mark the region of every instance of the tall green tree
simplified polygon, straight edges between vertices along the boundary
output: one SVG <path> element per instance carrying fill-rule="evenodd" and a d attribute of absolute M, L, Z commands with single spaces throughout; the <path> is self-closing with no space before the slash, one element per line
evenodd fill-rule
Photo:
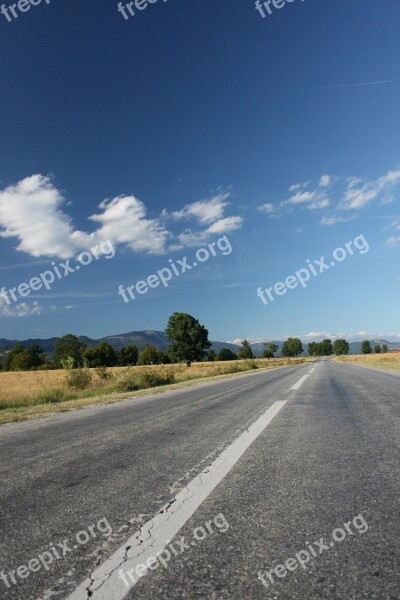
<path fill-rule="evenodd" d="M 368 340 L 364 340 L 361 345 L 361 352 L 364 354 L 371 354 L 372 352 L 371 346 L 369 341 Z"/>
<path fill-rule="evenodd" d="M 168 349 L 168 353 L 172 360 L 181 361 L 185 361 L 187 366 L 191 366 L 192 361 L 199 361 L 203 359 L 207 350 L 212 346 L 208 338 L 208 331 L 199 321 L 189 314 L 176 312 L 170 316 L 165 332 L 166 337 L 173 342 Z"/>
<path fill-rule="evenodd" d="M 22 351 L 17 353 L 13 358 L 11 364 L 11 371 L 25 371 L 30 370 L 33 366 L 33 362 L 31 354 L 28 349 L 24 348 Z"/>
<path fill-rule="evenodd" d="M 207 355 L 207 361 L 209 362 L 213 362 L 217 359 L 217 355 L 214 349 L 212 348 L 208 350 Z"/>
<path fill-rule="evenodd" d="M 315 342 L 312 342 L 308 343 L 308 352 L 309 356 L 317 356 L 319 355 L 318 344 Z"/>
<path fill-rule="evenodd" d="M 227 348 L 221 348 L 218 354 L 218 361 L 226 361 L 237 360 L 238 358 L 237 356 L 231 349 Z"/>
<path fill-rule="evenodd" d="M 121 348 L 120 355 L 120 366 L 135 366 L 137 363 L 139 354 L 137 346 L 133 344 L 125 346 Z"/>
<path fill-rule="evenodd" d="M 288 338 L 284 343 L 282 349 L 282 355 L 285 357 L 296 357 L 301 354 L 302 354 L 303 350 L 303 346 L 301 340 L 298 338 Z"/>
<path fill-rule="evenodd" d="M 254 359 L 254 355 L 250 344 L 247 340 L 243 340 L 242 343 L 241 347 L 238 349 L 237 354 L 239 360 L 252 359 Z"/>
<path fill-rule="evenodd" d="M 154 346 L 149 344 L 148 343 L 139 354 L 138 364 L 141 366 L 148 365 L 154 365 L 165 364 L 165 354 Z"/>
<path fill-rule="evenodd" d="M 109 343 L 104 342 L 100 342 L 95 348 L 90 348 L 86 349 L 83 353 L 83 359 L 85 359 L 87 363 L 90 368 L 101 367 L 112 367 L 118 365 L 119 359 L 118 353 L 116 351 Z"/>
<path fill-rule="evenodd" d="M 383 344 L 382 347 L 382 353 L 386 353 L 388 352 L 388 348 L 387 344 Z"/>
<path fill-rule="evenodd" d="M 320 344 L 320 348 L 321 356 L 328 356 L 332 355 L 333 351 L 332 341 L 329 339 L 324 339 Z"/>
<path fill-rule="evenodd" d="M 269 359 L 274 357 L 274 355 L 278 350 L 278 345 L 273 343 L 264 343 L 264 348 L 262 352 L 262 357 L 265 358 Z"/>
<path fill-rule="evenodd" d="M 3 367 L 5 371 L 10 371 L 11 369 L 11 365 L 13 360 L 16 355 L 22 352 L 26 349 L 21 344 L 17 344 L 12 347 L 12 348 L 6 355 L 3 362 Z"/>
<path fill-rule="evenodd" d="M 377 345 L 374 346 L 374 352 L 378 354 L 381 353 L 381 346 L 377 344 Z"/>
<path fill-rule="evenodd" d="M 52 360 L 55 366 L 59 368 L 62 366 L 61 360 L 70 357 L 72 357 L 74 361 L 74 367 L 78 367 L 83 365 L 83 353 L 88 346 L 78 339 L 78 337 L 72 334 L 67 334 L 57 340 L 54 353 L 53 354 Z"/>
<path fill-rule="evenodd" d="M 334 354 L 338 356 L 341 355 L 347 355 L 349 352 L 349 343 L 344 339 L 338 339 L 334 341 L 333 346 L 333 350 Z"/>
<path fill-rule="evenodd" d="M 45 359 L 44 350 L 37 344 L 33 344 L 30 349 L 30 352 L 32 360 L 32 366 L 36 368 L 44 364 L 45 363 Z"/>

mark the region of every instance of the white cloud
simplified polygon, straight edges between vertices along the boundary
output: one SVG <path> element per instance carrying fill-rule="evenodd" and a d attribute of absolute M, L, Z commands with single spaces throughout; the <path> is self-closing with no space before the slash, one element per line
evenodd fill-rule
<path fill-rule="evenodd" d="M 74 228 L 71 217 L 62 209 L 66 204 L 63 194 L 56 188 L 50 178 L 40 175 L 33 175 L 0 191 L 0 237 L 18 239 L 17 250 L 25 252 L 35 257 L 58 257 L 64 259 L 69 258 L 96 244 L 109 240 L 115 245 L 120 245 L 133 251 L 154 254 L 161 254 L 166 252 L 167 241 L 171 241 L 170 249 L 176 249 L 196 243 L 201 243 L 214 233 L 228 233 L 236 230 L 241 226 L 243 219 L 238 216 L 224 217 L 224 211 L 228 205 L 229 191 L 219 193 L 208 199 L 186 205 L 182 210 L 169 214 L 164 209 L 159 218 L 148 218 L 145 204 L 133 195 L 123 195 L 101 201 L 98 212 L 88 217 L 98 227 L 90 232 L 79 231 Z M 170 216 L 175 221 L 182 219 L 195 219 L 198 225 L 204 227 L 204 231 L 195 231 L 187 230 L 176 236 L 163 225 Z"/>
<path fill-rule="evenodd" d="M 188 204 L 181 210 L 172 213 L 172 217 L 177 220 L 194 218 L 198 220 L 200 224 L 207 224 L 222 218 L 226 207 L 229 203 L 227 201 L 230 195 L 230 192 L 224 192 L 218 194 L 207 200 L 203 200 Z"/>
<path fill-rule="evenodd" d="M 317 210 L 325 208 L 329 206 L 330 204 L 330 200 L 326 198 L 320 200 L 316 200 L 310 204 L 307 205 L 307 208 L 311 210 Z"/>
<path fill-rule="evenodd" d="M 199 246 L 203 244 L 207 241 L 207 234 L 204 232 L 194 232 L 190 229 L 186 229 L 181 233 L 177 236 L 177 242 L 169 247 L 169 251 L 176 251 L 180 250 L 185 247 L 194 247 Z"/>
<path fill-rule="evenodd" d="M 40 315 L 43 309 L 43 307 L 35 300 L 31 305 L 25 302 L 19 303 L 13 303 L 7 304 L 7 303 L 3 296 L 0 295 L 0 317 L 17 318 L 21 318 L 36 315 Z"/>
<path fill-rule="evenodd" d="M 206 200 L 202 200 L 185 206 L 182 210 L 174 212 L 170 216 L 175 220 L 187 220 L 194 219 L 201 226 L 209 226 L 204 229 L 194 230 L 191 228 L 186 229 L 177 236 L 177 243 L 170 244 L 169 251 L 178 250 L 184 247 L 192 247 L 204 244 L 212 234 L 225 234 L 230 233 L 240 228 L 243 222 L 243 218 L 239 216 L 234 216 L 224 217 L 225 208 L 229 205 L 228 199 L 230 196 L 230 192 L 222 192 Z M 168 218 L 168 212 L 163 210 L 163 217 Z"/>
<path fill-rule="evenodd" d="M 210 234 L 230 233 L 240 228 L 243 221 L 242 217 L 236 216 L 228 217 L 217 221 L 207 228 L 206 233 L 212 235 Z"/>
<path fill-rule="evenodd" d="M 74 230 L 70 219 L 61 209 L 64 199 L 61 193 L 53 185 L 49 178 L 39 175 L 33 175 L 22 180 L 17 184 L 0 191 L 0 236 L 7 238 L 18 238 L 19 242 L 17 250 L 26 252 L 35 257 L 46 256 L 57 256 L 61 258 L 67 258 L 84 248 L 90 243 L 90 236 L 82 232 Z"/>
<path fill-rule="evenodd" d="M 397 246 L 400 242 L 400 236 L 396 235 L 393 235 L 387 239 L 385 243 L 388 246 L 392 247 Z M 384 231 L 392 229 L 395 231 L 400 231 L 400 220 L 394 220 L 390 225 L 384 228 Z"/>
<path fill-rule="evenodd" d="M 397 245 L 400 244 L 400 236 L 397 236 L 393 235 L 387 239 L 385 243 L 387 245 L 392 247 Z"/>
<path fill-rule="evenodd" d="M 332 181 L 332 176 L 325 174 L 320 177 L 320 178 L 317 186 L 312 190 L 304 190 L 304 187 L 310 183 L 308 182 L 305 184 L 298 184 L 292 185 L 288 190 L 293 193 L 290 198 L 281 202 L 281 206 L 302 206 L 302 205 L 311 210 L 318 210 L 326 208 L 330 205 L 330 200 L 327 196 L 327 189 L 330 185 Z"/>
<path fill-rule="evenodd" d="M 330 185 L 331 181 L 331 176 L 326 174 L 321 176 L 319 184 L 320 187 L 327 187 Z"/>
<path fill-rule="evenodd" d="M 89 219 L 100 224 L 100 228 L 95 233 L 96 238 L 100 240 L 106 240 L 110 239 L 114 244 L 122 244 L 132 250 L 140 252 L 157 253 L 163 253 L 165 249 L 165 244 L 169 234 L 167 230 L 162 226 L 157 219 L 146 219 L 146 207 L 142 202 L 133 196 L 120 196 L 110 200 L 104 200 L 98 207 L 104 211 L 100 214 L 90 216 Z"/>
<path fill-rule="evenodd" d="M 292 205 L 307 203 L 311 201 L 315 198 L 315 191 L 311 192 L 310 191 L 307 191 L 303 192 L 297 192 L 287 200 L 282 203 L 282 205 L 287 205 L 294 204 Z"/>
<path fill-rule="evenodd" d="M 324 339 L 331 339 L 337 336 L 330 332 L 310 332 L 300 337 L 303 339 L 315 339 L 319 338 Z"/>
<path fill-rule="evenodd" d="M 258 211 L 263 212 L 268 214 L 272 214 L 274 211 L 274 207 L 272 203 L 265 203 L 265 204 L 258 206 L 257 209 Z"/>
<path fill-rule="evenodd" d="M 354 177 L 350 177 L 346 179 L 347 186 L 348 188 L 352 188 L 361 183 L 362 183 L 363 180 L 360 178 Z"/>
<path fill-rule="evenodd" d="M 353 216 L 349 218 L 345 218 L 337 216 L 326 216 L 321 219 L 320 224 L 328 226 L 332 226 L 338 223 L 345 222 L 347 222 L 352 220 L 356 217 Z"/>
<path fill-rule="evenodd" d="M 366 182 L 361 185 L 361 181 L 354 178 L 347 180 L 347 186 L 344 197 L 339 207 L 346 210 L 356 210 L 362 208 L 367 204 L 378 198 L 384 192 L 385 196 L 382 200 L 383 203 L 389 197 L 387 191 L 400 184 L 400 167 L 396 170 L 392 170 L 376 180 Z"/>
<path fill-rule="evenodd" d="M 288 189 L 289 192 L 293 193 L 305 188 L 306 187 L 308 186 L 310 182 L 308 181 L 304 182 L 291 185 Z"/>

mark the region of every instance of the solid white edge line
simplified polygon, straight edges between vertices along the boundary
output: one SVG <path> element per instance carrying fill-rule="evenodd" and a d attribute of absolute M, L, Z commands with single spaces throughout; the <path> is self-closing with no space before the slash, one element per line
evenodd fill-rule
<path fill-rule="evenodd" d="M 288 401 L 277 401 L 268 409 L 206 468 L 176 495 L 174 499 L 158 512 L 156 516 L 145 524 L 113 554 L 106 560 L 69 596 L 67 600 L 88 600 L 88 588 L 91 592 L 90 600 L 122 600 L 134 586 L 127 587 L 117 573 L 122 566 L 125 573 L 162 551 L 191 517 L 204 501 L 225 477 L 249 447 L 257 438 Z M 135 573 L 136 583 L 139 578 Z M 129 545 L 130 549 L 126 550 Z"/>

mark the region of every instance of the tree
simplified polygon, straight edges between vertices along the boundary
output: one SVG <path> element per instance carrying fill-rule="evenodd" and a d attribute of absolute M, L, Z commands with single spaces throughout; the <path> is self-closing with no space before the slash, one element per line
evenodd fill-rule
<path fill-rule="evenodd" d="M 308 344 L 308 352 L 309 356 L 318 356 L 318 344 L 315 342 L 311 342 L 309 343 Z"/>
<path fill-rule="evenodd" d="M 61 367 L 61 359 L 66 359 L 71 356 L 74 360 L 74 367 L 82 366 L 83 362 L 83 353 L 87 346 L 79 340 L 77 336 L 71 334 L 67 334 L 57 340 L 52 360 L 56 367 Z"/>
<path fill-rule="evenodd" d="M 207 355 L 207 359 L 209 362 L 213 362 L 217 359 L 217 355 L 214 349 L 213 350 L 212 348 L 208 350 Z"/>
<path fill-rule="evenodd" d="M 138 354 L 139 356 L 137 345 L 132 344 L 122 347 L 120 354 L 120 366 L 133 366 L 137 364 L 138 360 Z"/>
<path fill-rule="evenodd" d="M 386 353 L 388 352 L 388 348 L 387 344 L 383 344 L 382 347 L 382 353 Z"/>
<path fill-rule="evenodd" d="M 145 346 L 139 355 L 138 364 L 142 366 L 145 365 L 157 365 L 165 363 L 165 354 L 161 351 L 156 348 L 156 347 L 149 344 Z"/>
<path fill-rule="evenodd" d="M 344 339 L 338 339 L 334 341 L 333 346 L 333 350 L 334 354 L 338 356 L 341 355 L 347 355 L 349 352 L 349 343 Z"/>
<path fill-rule="evenodd" d="M 11 369 L 11 365 L 13 360 L 16 355 L 24 351 L 25 349 L 21 344 L 17 344 L 12 347 L 12 348 L 6 355 L 3 363 L 3 367 L 5 371 L 10 371 Z"/>
<path fill-rule="evenodd" d="M 33 365 L 32 357 L 30 352 L 28 349 L 24 348 L 22 351 L 17 353 L 13 358 L 11 364 L 11 371 L 25 371 L 31 369 Z"/>
<path fill-rule="evenodd" d="M 303 352 L 303 346 L 301 340 L 298 338 L 288 338 L 284 343 L 282 349 L 282 355 L 285 357 L 295 357 L 299 355 Z"/>
<path fill-rule="evenodd" d="M 321 356 L 328 356 L 332 355 L 333 351 L 332 342 L 330 339 L 324 339 L 320 344 L 320 348 Z"/>
<path fill-rule="evenodd" d="M 168 347 L 168 354 L 174 360 L 186 362 L 187 367 L 191 367 L 191 362 L 196 360 L 200 361 L 205 355 L 205 351 L 212 346 L 208 338 L 208 331 L 199 321 L 189 314 L 175 312 L 170 316 L 165 332 L 165 334 L 168 339 L 172 340 L 172 344 Z"/>
<path fill-rule="evenodd" d="M 218 361 L 226 361 L 237 360 L 238 358 L 237 356 L 231 349 L 227 348 L 221 348 L 218 354 Z"/>
<path fill-rule="evenodd" d="M 112 367 L 117 365 L 119 361 L 118 353 L 114 349 L 111 345 L 105 342 L 100 342 L 95 348 L 91 348 L 87 349 L 83 352 L 83 358 L 87 361 L 89 368 L 102 367 Z"/>
<path fill-rule="evenodd" d="M 273 343 L 264 343 L 264 348 L 262 353 L 262 357 L 270 359 L 270 358 L 274 358 L 274 354 L 278 351 L 278 345 Z"/>
<path fill-rule="evenodd" d="M 371 354 L 372 352 L 371 346 L 369 341 L 368 340 L 364 340 L 361 345 L 361 352 L 364 354 Z"/>
<path fill-rule="evenodd" d="M 243 340 L 242 345 L 239 349 L 238 348 L 237 355 L 239 360 L 252 359 L 254 359 L 254 355 L 250 344 L 247 340 Z"/>
<path fill-rule="evenodd" d="M 45 360 L 44 354 L 44 350 L 37 344 L 33 344 L 31 347 L 30 352 L 32 360 L 32 366 L 36 368 L 44 364 Z"/>
<path fill-rule="evenodd" d="M 374 346 L 374 352 L 378 354 L 381 353 L 381 346 L 377 344 L 377 345 Z"/>

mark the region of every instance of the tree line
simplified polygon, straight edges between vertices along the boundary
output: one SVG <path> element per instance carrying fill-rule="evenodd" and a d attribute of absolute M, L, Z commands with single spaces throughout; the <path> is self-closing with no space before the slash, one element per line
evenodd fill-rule
<path fill-rule="evenodd" d="M 140 353 L 136 345 L 129 344 L 116 351 L 108 342 L 100 342 L 95 348 L 90 348 L 75 335 L 68 334 L 58 339 L 52 356 L 47 360 L 43 349 L 36 344 L 28 349 L 17 343 L 4 357 L 1 368 L 6 371 L 18 371 L 35 369 L 64 368 L 72 369 L 85 367 L 94 368 L 143 365 L 155 365 L 185 362 L 188 367 L 195 361 L 225 361 L 254 359 L 255 355 L 249 342 L 245 339 L 236 353 L 229 348 L 221 348 L 218 353 L 212 348 L 208 336 L 208 330 L 193 316 L 183 313 L 173 313 L 169 319 L 165 332 L 166 337 L 171 343 L 165 352 L 152 345 L 146 345 Z M 320 342 L 309 342 L 308 347 L 308 355 L 315 356 L 346 355 L 349 351 L 349 343 L 344 339 L 338 339 L 333 342 L 329 339 L 325 339 Z M 282 357 L 297 357 L 304 352 L 303 344 L 299 338 L 289 338 L 282 344 Z M 274 358 L 279 346 L 271 342 L 265 343 L 262 353 L 263 358 Z M 370 342 L 366 340 L 362 342 L 361 351 L 365 354 L 373 353 Z M 387 344 L 374 346 L 374 353 L 388 352 Z"/>
<path fill-rule="evenodd" d="M 338 339 L 333 342 L 329 339 L 325 339 L 320 342 L 312 342 L 308 344 L 308 354 L 311 356 L 329 356 L 333 354 L 338 355 L 348 355 L 350 349 L 349 344 L 346 339 Z M 361 345 L 361 352 L 364 354 L 370 354 L 374 351 L 376 353 L 388 353 L 388 347 L 386 344 L 380 345 L 379 344 L 375 345 L 373 351 L 369 340 L 364 340 Z"/>

